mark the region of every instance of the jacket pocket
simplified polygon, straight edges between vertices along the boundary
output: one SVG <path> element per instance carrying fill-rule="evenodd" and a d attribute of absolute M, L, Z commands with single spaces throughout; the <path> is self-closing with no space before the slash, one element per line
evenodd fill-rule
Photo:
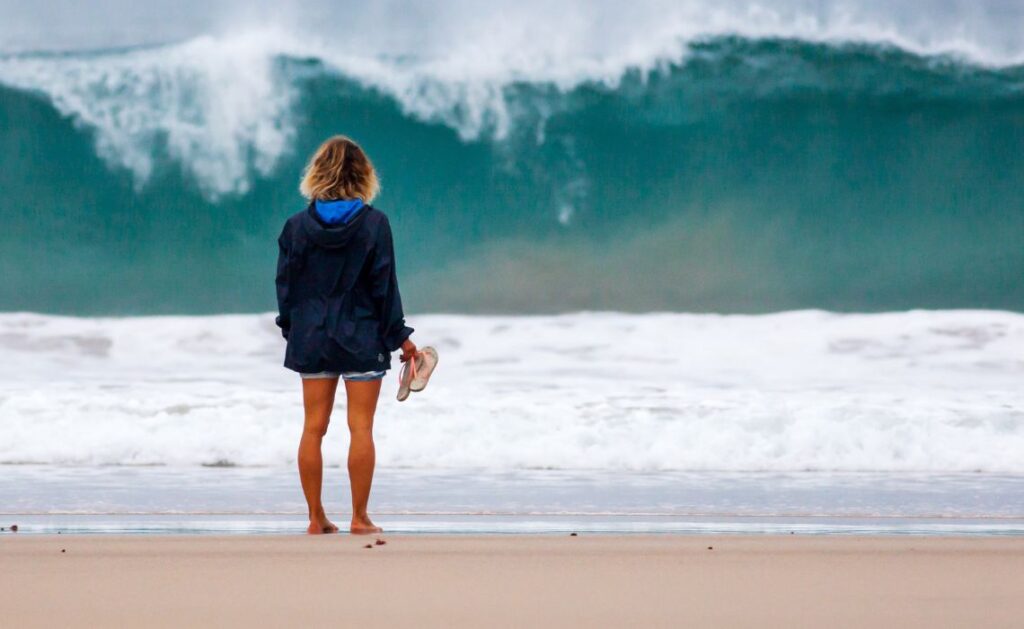
<path fill-rule="evenodd" d="M 320 348 L 325 338 L 324 324 L 326 313 L 326 303 L 321 299 L 306 299 L 295 305 L 291 310 L 291 328 L 286 352 L 290 361 L 298 367 L 312 367 L 320 362 Z"/>

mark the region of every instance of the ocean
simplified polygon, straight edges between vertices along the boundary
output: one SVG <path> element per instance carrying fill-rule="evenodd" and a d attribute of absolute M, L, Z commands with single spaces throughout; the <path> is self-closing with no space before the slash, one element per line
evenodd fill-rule
<path fill-rule="evenodd" d="M 381 207 L 394 226 L 403 296 L 418 342 L 438 347 L 442 363 L 427 392 L 399 406 L 389 376 L 377 420 L 379 505 L 399 530 L 766 530 L 1018 533 L 1024 531 L 1024 162 L 1024 7 L 1005 1 L 636 2 L 521 2 L 153 2 L 143 9 L 119 0 L 82 10 L 43 2 L 7 8 L 0 32 L 0 413 L 0 513 L 52 530 L 219 530 L 287 531 L 303 508 L 293 466 L 301 415 L 297 378 L 280 366 L 284 346 L 273 324 L 275 241 L 285 217 L 305 207 L 296 189 L 304 161 L 326 135 L 346 133 L 364 145 L 382 175 Z M 334 427 L 325 452 L 332 491 L 344 491 L 344 431 Z"/>

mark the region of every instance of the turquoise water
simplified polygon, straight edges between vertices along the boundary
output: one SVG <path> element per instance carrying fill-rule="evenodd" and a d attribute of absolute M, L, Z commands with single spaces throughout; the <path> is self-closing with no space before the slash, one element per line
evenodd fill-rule
<path fill-rule="evenodd" d="M 185 81 L 181 68 L 166 70 L 150 83 L 112 83 L 110 77 L 145 70 L 150 48 L 63 54 L 7 54 L 0 64 L 0 309 L 82 314 L 201 313 L 272 310 L 275 239 L 283 219 L 303 206 L 295 187 L 304 160 L 323 137 L 343 130 L 363 143 L 382 173 L 384 192 L 378 203 L 394 220 L 406 305 L 414 311 L 534 313 L 585 309 L 756 312 L 812 307 L 852 311 L 934 308 L 1024 309 L 1024 152 L 1024 66 L 987 66 L 872 44 L 823 44 L 797 40 L 717 37 L 688 43 L 685 54 L 650 71 L 626 70 L 615 82 L 585 81 L 566 87 L 539 80 L 506 81 L 495 94 L 502 108 L 483 111 L 474 125 L 470 99 L 427 114 L 312 57 L 276 53 L 265 63 L 274 89 L 289 90 L 287 103 L 219 137 L 206 82 Z M 415 104 L 441 98 L 424 88 Z M 103 79 L 81 78 L 101 66 Z"/>

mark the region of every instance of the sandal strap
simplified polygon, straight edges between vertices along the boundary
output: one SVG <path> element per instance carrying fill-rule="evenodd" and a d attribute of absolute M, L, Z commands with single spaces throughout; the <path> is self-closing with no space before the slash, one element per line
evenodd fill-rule
<path fill-rule="evenodd" d="M 411 375 L 410 382 L 417 377 L 416 357 L 423 352 L 417 352 L 404 364 L 402 369 L 399 370 L 398 375 L 398 382 L 400 387 L 402 385 L 404 378 L 404 373 L 411 368 Z"/>

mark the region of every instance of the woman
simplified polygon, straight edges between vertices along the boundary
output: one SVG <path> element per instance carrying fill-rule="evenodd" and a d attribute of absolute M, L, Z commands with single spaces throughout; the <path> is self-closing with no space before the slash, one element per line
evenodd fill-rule
<path fill-rule="evenodd" d="M 279 239 L 280 252 L 276 279 L 279 313 L 277 321 L 287 342 L 284 366 L 301 374 L 305 414 L 305 424 L 298 451 L 298 465 L 302 487 L 309 508 L 309 534 L 334 533 L 339 529 L 326 517 L 321 500 L 322 470 L 321 441 L 327 431 L 339 378 L 344 380 L 348 403 L 347 416 L 351 437 L 348 462 L 352 499 L 351 534 L 380 533 L 366 513 L 375 464 L 375 449 L 371 431 L 382 379 L 390 366 L 390 353 L 400 348 L 402 363 L 416 356 L 417 348 L 409 338 L 414 329 L 406 326 L 397 281 L 391 229 L 386 215 L 369 205 L 380 188 L 374 167 L 362 149 L 348 137 L 335 136 L 323 143 L 311 158 L 300 185 L 301 193 L 311 201 L 306 209 L 287 219 Z"/>

